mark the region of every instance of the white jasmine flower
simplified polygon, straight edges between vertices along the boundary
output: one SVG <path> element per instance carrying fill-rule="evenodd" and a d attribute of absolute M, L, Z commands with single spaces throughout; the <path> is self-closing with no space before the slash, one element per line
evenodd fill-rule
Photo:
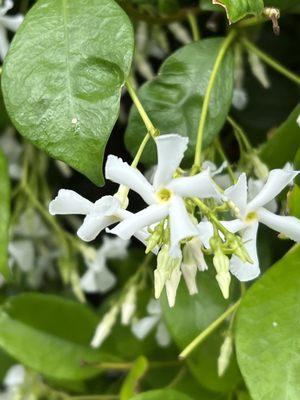
<path fill-rule="evenodd" d="M 95 348 L 99 348 L 104 341 L 109 335 L 111 332 L 112 328 L 116 322 L 117 316 L 119 312 L 119 308 L 116 306 L 114 306 L 106 313 L 101 321 L 97 327 L 93 338 L 91 342 L 91 346 Z"/>
<path fill-rule="evenodd" d="M 0 56 L 2 60 L 3 60 L 9 48 L 9 42 L 7 34 L 7 29 L 11 31 L 16 32 L 20 25 L 23 21 L 24 17 L 20 14 L 14 16 L 6 15 L 9 10 L 14 6 L 13 0 L 4 0 L 4 4 L 0 8 Z"/>
<path fill-rule="evenodd" d="M 95 252 L 91 258 L 85 257 L 85 261 L 88 267 L 88 269 L 80 280 L 80 285 L 83 290 L 88 293 L 105 293 L 111 289 L 116 283 L 116 276 L 107 268 L 107 260 L 112 259 L 125 258 L 127 254 L 127 249 L 129 242 L 118 238 L 114 238 L 104 237 L 103 242 L 99 249 Z"/>
<path fill-rule="evenodd" d="M 121 321 L 122 325 L 129 325 L 130 322 L 136 310 L 136 300 L 137 302 L 136 295 L 136 286 L 132 285 L 134 286 L 131 286 L 128 292 L 125 297 L 124 301 L 121 308 Z"/>
<path fill-rule="evenodd" d="M 0 145 L 8 161 L 8 166 L 9 174 L 12 179 L 19 180 L 22 174 L 22 168 L 20 163 L 22 151 L 22 147 L 16 139 L 14 134 L 14 130 L 10 127 L 4 131 L 0 138 Z M 1 35 L 1 26 L 0 28 L 0 37 Z"/>
<path fill-rule="evenodd" d="M 151 299 L 147 307 L 147 311 L 149 315 L 141 319 L 132 325 L 132 332 L 139 340 L 143 340 L 150 332 L 156 328 L 156 332 L 155 337 L 158 345 L 162 347 L 166 347 L 170 344 L 171 340 L 170 336 L 166 327 L 162 319 L 162 312 L 160 304 L 158 300 Z"/>
<path fill-rule="evenodd" d="M 28 240 L 16 240 L 12 242 L 11 241 L 8 248 L 10 257 L 9 264 L 12 268 L 12 266 L 15 262 L 23 272 L 27 272 L 33 269 L 35 265 L 35 256 L 34 247 L 32 241 Z"/>
<path fill-rule="evenodd" d="M 169 216 L 171 246 L 170 247 L 170 254 L 178 258 L 180 241 L 189 237 L 197 236 L 198 232 L 187 211 L 185 205 L 183 198 L 197 196 L 195 197 L 206 198 L 211 197 L 220 198 L 220 195 L 210 177 L 209 171 L 205 171 L 193 176 L 172 179 L 173 175 L 180 164 L 187 146 L 188 138 L 183 137 L 176 134 L 167 134 L 154 139 L 157 147 L 158 163 L 152 186 L 147 180 L 138 170 L 130 166 L 119 158 L 110 155 L 107 161 L 105 171 L 106 178 L 118 183 L 126 186 L 138 193 L 148 205 L 148 207 L 139 212 L 128 217 L 110 231 L 124 239 L 128 239 L 141 229 L 156 223 Z"/>

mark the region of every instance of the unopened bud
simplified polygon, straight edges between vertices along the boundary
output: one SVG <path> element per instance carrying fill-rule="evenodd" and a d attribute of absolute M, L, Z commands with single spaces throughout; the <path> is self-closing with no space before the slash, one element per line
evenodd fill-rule
<path fill-rule="evenodd" d="M 279 35 L 280 33 L 280 27 L 278 23 L 278 21 L 280 17 L 280 10 L 276 8 L 272 7 L 265 7 L 263 11 L 263 14 L 272 21 L 273 29 L 273 31 L 275 35 Z"/>
<path fill-rule="evenodd" d="M 119 311 L 119 307 L 115 306 L 114 307 L 113 307 L 106 313 L 101 321 L 97 327 L 93 338 L 91 342 L 91 346 L 95 348 L 99 348 L 103 342 L 109 335 L 116 321 L 117 316 Z"/>
<path fill-rule="evenodd" d="M 230 286 L 231 276 L 229 272 L 229 258 L 224 254 L 223 253 L 220 247 L 215 251 L 215 254 L 213 258 L 213 263 L 215 268 L 217 272 L 216 279 L 219 285 L 221 291 L 225 299 L 228 299 L 229 295 L 229 290 Z"/>
<path fill-rule="evenodd" d="M 249 63 L 253 74 L 264 88 L 266 89 L 270 88 L 271 84 L 269 79 L 267 73 L 265 66 L 257 55 L 252 52 L 249 52 L 248 57 Z"/>
<path fill-rule="evenodd" d="M 151 234 L 147 240 L 147 245 L 145 253 L 147 254 L 153 250 L 159 243 L 161 239 L 163 231 L 163 227 L 160 223 L 155 229 L 153 233 Z"/>
<path fill-rule="evenodd" d="M 121 308 L 121 321 L 122 325 L 129 325 L 130 322 L 135 312 L 136 308 L 136 286 L 132 285 L 125 297 L 124 301 Z"/>
<path fill-rule="evenodd" d="M 230 336 L 226 336 L 226 337 L 220 348 L 220 354 L 218 358 L 218 376 L 223 376 L 229 365 L 233 349 L 232 337 Z"/>

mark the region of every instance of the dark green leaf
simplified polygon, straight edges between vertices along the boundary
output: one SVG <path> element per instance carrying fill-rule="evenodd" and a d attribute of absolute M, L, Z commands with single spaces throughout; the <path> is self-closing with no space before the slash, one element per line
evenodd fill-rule
<path fill-rule="evenodd" d="M 12 356 L 25 365 L 51 378 L 59 380 L 82 380 L 98 375 L 102 371 L 91 366 L 83 366 L 82 361 L 97 362 L 111 360 L 108 356 L 90 348 L 89 344 L 98 321 L 97 316 L 81 304 L 51 295 L 31 294 L 24 294 L 13 297 L 0 308 L 0 346 Z"/>
<path fill-rule="evenodd" d="M 238 362 L 253 400 L 258 400 L 274 398 L 278 400 L 297 399 L 300 392 L 300 383 L 299 379 L 300 369 L 299 361 L 300 341 L 299 331 L 300 327 L 300 321 L 298 317 L 300 312 L 300 282 L 299 278 L 300 258 L 300 247 L 298 244 L 267 272 L 249 289 L 242 302 L 237 316 L 236 327 L 236 342 Z"/>
<path fill-rule="evenodd" d="M 212 0 L 212 4 L 217 4 L 225 8 L 228 19 L 230 23 L 234 23 L 248 15 L 259 15 L 262 13 L 264 6 L 263 0 L 237 0 L 239 1 L 233 0 Z"/>
<path fill-rule="evenodd" d="M 0 274 L 2 274 L 5 279 L 9 279 L 10 271 L 8 265 L 8 256 L 7 252 L 9 239 L 9 233 L 10 207 L 10 180 L 9 180 L 7 163 L 4 154 L 0 148 L 0 217 L 1 221 L 0 226 Z"/>
<path fill-rule="evenodd" d="M 6 107 L 14 124 L 21 134 L 53 157 L 65 162 L 84 174 L 97 184 L 103 183 L 101 168 L 103 155 L 106 143 L 118 116 L 121 88 L 130 69 L 133 50 L 133 35 L 131 23 L 121 8 L 112 0 L 40 0 L 29 12 L 17 33 L 4 63 L 2 85 Z"/>
<path fill-rule="evenodd" d="M 138 395 L 131 398 L 131 400 L 191 400 L 191 398 L 184 394 L 174 390 L 167 389 L 163 389 L 161 390 L 156 390 L 142 393 Z"/>
<path fill-rule="evenodd" d="M 293 162 L 296 153 L 300 146 L 300 128 L 296 121 L 298 116 L 300 115 L 300 103 L 293 111 L 284 123 L 274 132 L 270 138 L 262 147 L 260 151 L 260 155 L 263 160 L 270 168 L 274 168 L 283 167 L 286 162 Z"/>
<path fill-rule="evenodd" d="M 122 386 L 120 394 L 120 400 L 129 400 L 135 395 L 138 385 L 139 381 L 143 376 L 146 372 L 148 368 L 148 361 L 144 356 L 140 356 L 135 362 L 132 368 L 128 374 Z"/>
<path fill-rule="evenodd" d="M 197 133 L 198 124 L 204 97 L 211 72 L 218 52 L 224 39 L 218 38 L 204 40 L 184 46 L 169 57 L 162 65 L 157 76 L 154 80 L 143 85 L 139 91 L 139 96 L 146 110 L 154 124 L 163 134 L 175 132 L 190 138 L 188 150 L 186 154 L 186 159 L 191 160 L 193 156 Z M 203 144 L 205 148 L 212 142 L 224 124 L 231 104 L 233 85 L 233 59 L 230 50 L 225 57 L 217 76 L 211 98 L 204 137 Z M 145 134 L 145 128 L 135 107 L 131 111 L 125 139 L 127 147 L 131 154 L 135 154 Z M 152 142 L 144 153 L 142 160 L 149 165 L 155 163 L 155 149 Z"/>
<path fill-rule="evenodd" d="M 230 302 L 223 299 L 217 284 L 212 274 L 206 273 L 199 274 L 198 285 L 199 293 L 193 296 L 189 295 L 185 286 L 181 283 L 177 294 L 175 307 L 171 310 L 164 298 L 163 305 L 163 312 L 170 332 L 173 338 L 181 350 L 182 350 L 202 331 L 208 326 L 228 308 Z M 188 364 L 193 374 L 200 384 L 206 388 L 215 391 L 226 392 L 234 389 L 240 379 L 234 356 L 228 369 L 223 377 L 219 378 L 217 372 L 217 361 L 221 345 L 224 339 L 222 335 L 228 327 L 226 324 L 207 338 L 206 341 L 196 348 L 187 359 Z"/>

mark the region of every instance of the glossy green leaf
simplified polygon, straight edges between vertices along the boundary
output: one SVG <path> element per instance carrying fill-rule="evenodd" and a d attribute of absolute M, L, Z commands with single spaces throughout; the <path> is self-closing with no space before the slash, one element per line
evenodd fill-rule
<path fill-rule="evenodd" d="M 121 89 L 129 72 L 133 51 L 133 33 L 131 23 L 122 9 L 112 0 L 40 0 L 30 10 L 15 37 L 4 64 L 2 82 L 5 103 L 9 114 L 18 131 L 38 147 L 53 157 L 63 161 L 84 174 L 97 184 L 103 183 L 101 167 L 106 143 L 118 116 Z"/>
<path fill-rule="evenodd" d="M 295 156 L 297 151 L 300 147 L 300 128 L 296 121 L 298 116 L 300 115 L 300 103 L 293 111 L 289 116 L 285 122 L 273 133 L 270 138 L 262 147 L 260 151 L 260 155 L 263 160 L 270 168 L 274 168 L 283 167 L 286 162 L 293 162 Z"/>
<path fill-rule="evenodd" d="M 288 194 L 287 199 L 287 203 L 288 207 L 289 215 L 296 216 L 294 217 L 300 218 L 300 187 L 296 184 L 295 184 L 291 191 Z"/>
<path fill-rule="evenodd" d="M 300 327 L 300 282 L 299 278 L 300 258 L 300 248 L 298 244 L 268 271 L 249 289 L 242 302 L 237 315 L 236 328 L 236 343 L 238 362 L 253 400 L 267 400 L 271 398 L 278 400 L 293 400 L 299 398 L 300 388 L 300 365 L 299 361 L 300 341 L 299 331 Z"/>
<path fill-rule="evenodd" d="M 111 357 L 90 348 L 89 344 L 98 321 L 97 316 L 81 304 L 51 295 L 31 294 L 22 294 L 9 299 L 0 309 L 0 346 L 13 357 L 25 365 L 51 378 L 59 380 L 82 380 L 98 375 L 102 371 L 91 366 L 83 366 L 82 362 L 98 362 L 111 360 Z"/>
<path fill-rule="evenodd" d="M 142 103 L 154 124 L 162 134 L 175 132 L 183 136 L 188 136 L 190 140 L 188 150 L 185 155 L 187 160 L 191 160 L 193 156 L 197 133 L 198 123 L 209 78 L 217 55 L 223 40 L 219 38 L 206 39 L 185 46 L 174 53 L 163 63 L 156 78 L 142 86 L 138 94 Z M 233 60 L 231 50 L 225 57 L 217 76 L 211 98 L 203 142 L 203 146 L 207 147 L 214 139 L 224 124 L 231 104 L 233 85 Z M 134 156 L 145 134 L 145 128 L 135 106 L 131 111 L 125 138 L 127 148 Z M 154 144 L 150 143 L 141 159 L 148 165 L 155 163 L 155 151 Z"/>
<path fill-rule="evenodd" d="M 4 154 L 0 148 L 0 217 L 1 221 L 0 226 L 0 274 L 2 274 L 4 278 L 8 279 L 10 272 L 8 265 L 8 256 L 7 249 L 8 251 L 9 233 L 10 207 L 10 182 L 8 172 L 8 168 L 6 160 Z"/>
<path fill-rule="evenodd" d="M 177 294 L 175 307 L 170 309 L 165 298 L 162 304 L 164 316 L 171 335 L 181 351 L 202 331 L 207 327 L 227 309 L 231 302 L 224 300 L 212 273 L 203 273 L 198 275 L 198 294 L 190 296 L 182 281 L 180 285 Z M 217 372 L 217 361 L 219 354 L 221 345 L 224 339 L 222 335 L 228 327 L 226 324 L 212 334 L 189 355 L 187 361 L 192 373 L 202 386 L 210 390 L 222 392 L 233 390 L 241 379 L 237 367 L 234 356 L 228 369 L 223 377 L 219 378 Z"/>
<path fill-rule="evenodd" d="M 132 368 L 126 377 L 122 386 L 120 394 L 120 400 L 129 400 L 136 394 L 136 390 L 138 386 L 139 381 L 143 376 L 146 372 L 148 368 L 148 361 L 144 356 L 140 356 L 134 363 L 133 367 Z"/>
<path fill-rule="evenodd" d="M 180 392 L 174 390 L 168 389 L 163 389 L 161 390 L 155 390 L 147 392 L 145 392 L 131 398 L 131 400 L 192 400 L 190 397 Z"/>
<path fill-rule="evenodd" d="M 263 0 L 212 0 L 212 3 L 224 7 L 228 18 L 229 22 L 232 23 L 236 22 L 245 17 L 249 15 L 259 15 L 262 13 L 264 6 Z"/>

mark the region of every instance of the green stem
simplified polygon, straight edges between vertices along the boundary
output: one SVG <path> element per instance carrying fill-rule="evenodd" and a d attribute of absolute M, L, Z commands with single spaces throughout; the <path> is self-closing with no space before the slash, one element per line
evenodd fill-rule
<path fill-rule="evenodd" d="M 157 136 L 158 132 L 156 128 L 155 128 L 147 114 L 138 97 L 129 79 L 127 79 L 125 83 L 129 94 L 130 94 L 131 98 L 137 109 L 146 127 L 149 134 L 154 137 Z"/>
<path fill-rule="evenodd" d="M 200 39 L 201 38 L 199 29 L 196 16 L 192 13 L 190 13 L 187 15 L 188 19 L 191 29 L 194 42 L 195 41 L 199 41 Z"/>
<path fill-rule="evenodd" d="M 135 168 L 136 168 L 139 162 L 144 150 L 146 145 L 151 137 L 151 134 L 149 133 L 147 133 L 142 141 L 136 154 L 133 161 L 132 160 L 131 166 Z"/>
<path fill-rule="evenodd" d="M 251 51 L 264 61 L 267 64 L 278 72 L 297 84 L 300 85 L 300 77 L 289 70 L 284 66 L 264 52 L 258 48 L 251 42 L 248 39 L 244 38 L 241 41 L 244 46 L 250 51 Z"/>
<path fill-rule="evenodd" d="M 234 173 L 226 156 L 223 149 L 220 141 L 218 137 L 215 142 L 217 150 L 219 153 L 222 159 L 227 163 L 227 167 L 226 167 L 228 171 L 229 175 L 231 179 L 234 184 L 236 183 L 236 178 Z"/>
<path fill-rule="evenodd" d="M 252 152 L 253 150 L 253 149 L 246 135 L 243 130 L 236 122 L 232 117 L 228 116 L 227 117 L 227 121 L 229 122 L 233 129 L 236 135 L 238 142 L 243 144 L 245 147 L 246 151 Z"/>
<path fill-rule="evenodd" d="M 239 300 L 230 307 L 219 317 L 203 331 L 180 353 L 179 357 L 180 359 L 184 359 L 202 342 L 213 332 L 221 325 L 226 318 L 236 311 L 240 304 L 241 300 L 240 298 Z"/>
<path fill-rule="evenodd" d="M 227 237 L 230 233 L 222 224 L 206 204 L 198 198 L 193 198 L 193 200 L 197 205 L 203 212 L 213 223 L 215 227 L 216 227 Z"/>
<path fill-rule="evenodd" d="M 223 59 L 228 49 L 236 35 L 236 31 L 232 30 L 223 42 L 220 48 L 212 70 L 205 95 L 203 103 L 202 110 L 199 122 L 197 137 L 195 156 L 193 170 L 200 170 L 201 164 L 201 156 L 202 144 L 206 120 L 208 112 L 209 104 L 213 87 L 220 67 Z"/>

